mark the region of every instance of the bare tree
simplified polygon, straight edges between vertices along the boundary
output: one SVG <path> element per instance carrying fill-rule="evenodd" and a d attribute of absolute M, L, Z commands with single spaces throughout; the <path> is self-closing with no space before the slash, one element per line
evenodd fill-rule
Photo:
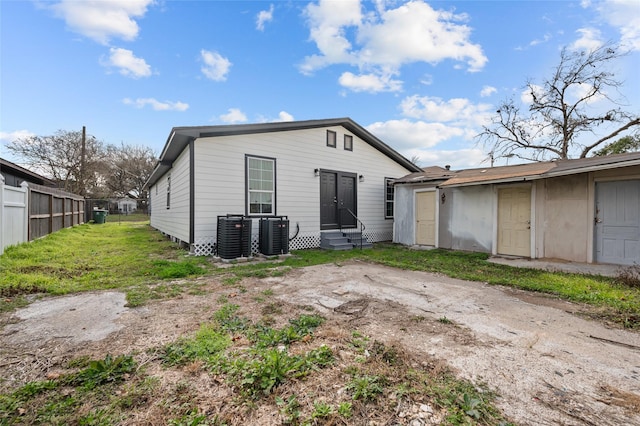
<path fill-rule="evenodd" d="M 108 157 L 108 163 L 110 171 L 106 184 L 112 194 L 120 197 L 131 196 L 140 199 L 146 198 L 143 188 L 145 183 L 150 176 L 153 170 L 157 160 L 151 148 L 142 146 L 130 145 L 125 145 L 123 142 L 119 147 L 111 145 L 107 147 Z"/>
<path fill-rule="evenodd" d="M 589 52 L 562 50 L 559 63 L 552 75 L 540 85 L 527 81 L 525 92 L 530 103 L 527 112 L 523 112 L 513 99 L 504 101 L 490 125 L 486 126 L 478 136 L 490 153 L 492 159 L 515 157 L 528 160 L 563 159 L 574 157 L 585 158 L 594 148 L 605 146 L 608 141 L 626 131 L 635 129 L 640 123 L 640 117 L 623 111 L 621 101 L 614 96 L 623 85 L 606 67 L 613 61 L 625 55 L 618 46 L 609 43 Z M 585 134 L 595 135 L 602 125 L 606 136 L 594 136 L 594 140 L 585 143 Z M 611 107 L 605 110 L 595 107 L 604 101 Z"/>
<path fill-rule="evenodd" d="M 104 175 L 104 152 L 103 143 L 92 136 L 87 136 L 85 142 L 85 160 L 83 165 L 82 156 L 82 131 L 67 131 L 59 130 L 54 135 L 46 136 L 33 136 L 15 140 L 7 145 L 7 149 L 19 158 L 26 165 L 31 169 L 57 182 L 60 187 L 66 191 L 82 195 L 93 195 L 99 191 Z"/>
<path fill-rule="evenodd" d="M 50 136 L 33 136 L 16 140 L 7 145 L 7 149 L 19 158 L 22 163 L 30 169 L 47 177 L 58 183 L 59 187 L 67 191 L 93 198 L 102 198 L 132 196 L 139 199 L 147 198 L 143 191 L 144 184 L 150 175 L 156 163 L 156 157 L 149 147 L 120 144 L 122 146 L 107 145 L 90 135 L 85 137 L 85 160 L 82 162 L 82 131 L 59 131 Z"/>

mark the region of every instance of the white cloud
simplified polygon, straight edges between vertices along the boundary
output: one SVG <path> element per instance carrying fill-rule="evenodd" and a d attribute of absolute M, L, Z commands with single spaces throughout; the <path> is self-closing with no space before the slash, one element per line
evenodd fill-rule
<path fill-rule="evenodd" d="M 429 5 L 418 0 L 407 3 L 395 9 L 388 10 L 381 14 L 380 21 L 373 23 L 369 22 L 364 24 L 358 35 L 366 47 L 360 52 L 363 62 L 368 63 L 390 65 L 399 65 L 412 62 L 424 62 L 436 64 L 446 59 L 452 59 L 458 61 L 466 61 L 470 72 L 480 71 L 488 61 L 479 45 L 470 43 L 471 28 L 463 24 L 469 18 L 465 15 L 434 9 Z"/>
<path fill-rule="evenodd" d="M 110 48 L 110 54 L 108 61 L 104 61 L 102 65 L 115 67 L 119 68 L 119 73 L 125 76 L 134 78 L 147 77 L 152 74 L 151 68 L 144 59 L 135 57 L 135 56 L 131 50 L 120 48 Z"/>
<path fill-rule="evenodd" d="M 219 116 L 220 120 L 226 123 L 231 124 L 242 123 L 247 121 L 247 117 L 240 109 L 236 108 L 229 108 L 228 113 Z"/>
<path fill-rule="evenodd" d="M 281 122 L 285 122 L 294 121 L 294 116 L 285 111 L 281 111 L 279 114 L 278 119 L 274 121 Z"/>
<path fill-rule="evenodd" d="M 583 28 L 576 31 L 580 36 L 577 40 L 570 45 L 570 49 L 575 50 L 579 50 L 592 51 L 602 46 L 603 44 L 600 31 L 598 29 L 590 28 Z"/>
<path fill-rule="evenodd" d="M 541 38 L 537 38 L 530 41 L 527 45 L 523 46 L 519 46 L 514 49 L 517 51 L 522 51 L 526 50 L 531 47 L 534 47 L 538 45 L 546 43 L 553 39 L 553 34 L 549 33 L 545 33 Z M 554 21 L 547 17 L 546 15 L 541 18 L 546 22 L 550 24 L 554 24 Z M 556 34 L 563 35 L 563 30 L 559 30 Z"/>
<path fill-rule="evenodd" d="M 426 74 L 420 79 L 420 83 L 424 85 L 428 86 L 433 84 L 433 76 L 430 74 Z"/>
<path fill-rule="evenodd" d="M 273 18 L 274 6 L 275 5 L 271 4 L 269 10 L 264 10 L 259 12 L 256 18 L 256 29 L 260 31 L 264 31 L 264 27 L 266 22 L 271 22 Z"/>
<path fill-rule="evenodd" d="M 35 134 L 27 130 L 19 130 L 11 132 L 0 132 L 0 140 L 9 143 L 19 139 L 25 139 L 30 137 L 37 136 Z"/>
<path fill-rule="evenodd" d="M 394 92 L 402 90 L 402 82 L 398 80 L 393 80 L 390 75 L 383 75 L 367 74 L 355 75 L 350 72 L 344 72 L 339 79 L 339 84 L 355 92 L 368 92 L 372 93 L 381 92 Z"/>
<path fill-rule="evenodd" d="M 448 164 L 455 168 L 467 168 L 477 166 L 486 156 L 481 149 L 470 147 L 483 125 L 490 123 L 494 108 L 491 104 L 481 103 L 476 104 L 465 98 L 454 98 L 446 100 L 436 97 L 413 95 L 403 99 L 399 105 L 402 115 L 406 118 L 373 123 L 366 128 L 392 146 L 408 158 L 415 156 L 420 157 L 423 166 Z M 437 146 L 446 145 L 447 149 L 433 150 Z"/>
<path fill-rule="evenodd" d="M 123 99 L 123 103 L 127 105 L 131 105 L 137 108 L 142 108 L 146 106 L 151 106 L 153 110 L 160 111 L 185 111 L 189 108 L 189 104 L 178 101 L 177 102 L 167 101 L 161 102 L 153 98 L 138 98 L 134 100 L 128 98 Z"/>
<path fill-rule="evenodd" d="M 259 115 L 257 117 L 256 122 L 262 123 L 285 122 L 293 121 L 295 120 L 293 115 L 283 110 L 279 112 L 277 118 L 269 117 L 271 116 Z"/>
<path fill-rule="evenodd" d="M 70 30 L 90 38 L 101 44 L 108 44 L 111 38 L 118 38 L 129 41 L 133 40 L 138 36 L 139 28 L 135 19 L 143 17 L 147 9 L 155 0 L 85 0 L 81 1 L 73 0 L 63 0 L 50 7 L 57 16 L 64 19 Z"/>
<path fill-rule="evenodd" d="M 521 102 L 527 105 L 533 104 L 533 97 L 534 94 L 539 100 L 546 96 L 546 93 L 544 87 L 536 84 L 531 84 L 531 89 L 533 90 L 533 96 L 529 88 L 522 91 L 520 98 Z"/>
<path fill-rule="evenodd" d="M 316 43 L 319 53 L 306 57 L 300 67 L 301 72 L 309 74 L 323 67 L 335 64 L 345 64 L 359 67 L 361 75 L 369 79 L 373 76 L 397 75 L 402 65 L 417 62 L 426 62 L 434 65 L 447 59 L 465 63 L 468 72 L 480 71 L 488 61 L 479 44 L 470 43 L 471 28 L 464 24 L 468 18 L 464 15 L 434 9 L 422 0 L 413 0 L 394 9 L 385 10 L 385 1 L 376 2 L 376 11 L 363 14 L 360 1 L 339 1 L 321 0 L 318 4 L 309 4 L 306 9 L 310 31 L 310 39 Z M 372 89 L 376 86 L 355 81 L 353 73 L 345 74 L 345 78 L 351 77 L 353 89 L 362 90 L 363 85 Z M 389 90 L 389 86 L 380 85 L 381 90 Z"/>
<path fill-rule="evenodd" d="M 455 137 L 460 137 L 464 136 L 464 130 L 441 123 L 429 123 L 422 121 L 413 121 L 406 119 L 400 120 L 391 120 L 384 122 L 374 122 L 366 128 L 388 144 L 393 146 L 400 150 L 417 149 L 424 149 L 432 147 L 445 140 Z"/>
<path fill-rule="evenodd" d="M 480 93 L 480 96 L 483 97 L 488 97 L 497 92 L 497 90 L 496 88 L 491 86 L 485 85 L 482 89 Z"/>
<path fill-rule="evenodd" d="M 436 97 L 423 96 L 413 95 L 406 98 L 402 101 L 400 105 L 403 115 L 410 118 L 421 119 L 431 121 L 449 123 L 463 129 L 473 128 L 488 123 L 492 113 L 493 106 L 489 104 L 473 104 L 470 100 L 463 98 L 453 98 L 446 101 Z"/>
<path fill-rule="evenodd" d="M 611 26 L 616 27 L 620 33 L 621 37 L 620 41 L 623 46 L 631 50 L 640 51 L 640 3 L 636 0 L 608 0 L 597 4 L 597 10 Z"/>
<path fill-rule="evenodd" d="M 590 84 L 574 83 L 568 87 L 565 93 L 565 100 L 572 103 L 576 102 L 581 99 L 590 104 L 607 99 L 606 93 L 593 94 L 593 86 Z M 530 89 L 522 90 L 520 98 L 521 102 L 527 106 L 532 104 L 534 94 L 540 104 L 541 103 L 551 102 L 548 99 L 549 94 L 545 92 L 545 90 L 543 86 L 532 84 L 533 96 Z"/>
<path fill-rule="evenodd" d="M 205 63 L 201 68 L 202 73 L 208 78 L 215 81 L 225 81 L 228 73 L 232 64 L 228 59 L 223 57 L 219 53 L 202 49 L 200 53 L 201 55 L 201 60 Z"/>
<path fill-rule="evenodd" d="M 319 4 L 311 3 L 306 7 L 305 12 L 310 29 L 310 37 L 315 43 L 321 54 L 307 57 L 300 68 L 303 73 L 309 74 L 318 69 L 331 64 L 340 63 L 350 63 L 354 60 L 349 52 L 352 46 L 346 36 L 346 28 L 359 25 L 362 19 L 360 1 L 332 1 L 320 0 Z"/>
<path fill-rule="evenodd" d="M 536 46 L 536 45 L 548 42 L 552 38 L 551 34 L 548 34 L 548 33 L 544 35 L 542 39 L 536 39 L 532 40 L 529 44 L 529 46 Z"/>
<path fill-rule="evenodd" d="M 591 84 L 586 84 L 580 83 L 578 84 L 574 84 L 568 88 L 566 99 L 572 102 L 576 102 L 581 99 L 585 99 L 587 104 L 592 105 L 600 101 L 607 100 L 606 93 L 606 88 L 602 89 L 603 92 L 596 94 L 593 93 L 594 89 Z"/>

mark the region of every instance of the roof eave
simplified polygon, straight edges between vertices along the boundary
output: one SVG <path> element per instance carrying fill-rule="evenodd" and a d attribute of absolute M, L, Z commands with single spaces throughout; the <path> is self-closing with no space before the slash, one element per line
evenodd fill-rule
<path fill-rule="evenodd" d="M 524 176 L 495 179 L 479 180 L 474 181 L 448 184 L 445 182 L 439 186 L 441 187 L 445 187 L 449 188 L 456 187 L 473 186 L 491 184 L 509 183 L 529 181 L 537 180 L 545 178 L 547 176 L 539 175 L 528 175 Z"/>
<path fill-rule="evenodd" d="M 633 160 L 623 161 L 605 164 L 589 166 L 567 170 L 550 171 L 546 173 L 543 177 L 554 177 L 577 174 L 598 171 L 615 169 L 623 167 L 640 166 L 640 159 L 635 159 Z"/>
<path fill-rule="evenodd" d="M 285 131 L 335 126 L 342 126 L 359 137 L 384 154 L 412 172 L 418 172 L 422 170 L 389 146 L 348 117 L 340 118 L 273 123 L 261 123 L 234 125 L 210 126 L 176 127 L 172 129 L 154 170 L 145 184 L 145 188 L 152 186 L 170 169 L 170 165 L 192 140 L 204 137 L 215 137 L 233 135 Z"/>

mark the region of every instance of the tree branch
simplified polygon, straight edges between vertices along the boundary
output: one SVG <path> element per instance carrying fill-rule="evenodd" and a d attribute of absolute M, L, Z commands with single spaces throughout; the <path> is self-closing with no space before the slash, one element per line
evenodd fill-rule
<path fill-rule="evenodd" d="M 635 126 L 640 125 L 640 118 L 636 118 L 625 125 L 619 128 L 610 134 L 598 140 L 594 143 L 585 147 L 582 151 L 580 158 L 585 158 L 588 153 L 594 148 L 606 141 L 616 136 L 622 132 L 630 128 Z"/>

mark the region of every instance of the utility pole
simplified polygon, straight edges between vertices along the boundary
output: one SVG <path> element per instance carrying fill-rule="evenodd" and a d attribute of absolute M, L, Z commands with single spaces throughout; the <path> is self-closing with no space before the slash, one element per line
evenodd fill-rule
<path fill-rule="evenodd" d="M 82 126 L 81 157 L 80 173 L 81 195 L 84 197 L 86 194 L 85 181 L 84 177 L 85 173 L 86 161 L 86 126 Z"/>

